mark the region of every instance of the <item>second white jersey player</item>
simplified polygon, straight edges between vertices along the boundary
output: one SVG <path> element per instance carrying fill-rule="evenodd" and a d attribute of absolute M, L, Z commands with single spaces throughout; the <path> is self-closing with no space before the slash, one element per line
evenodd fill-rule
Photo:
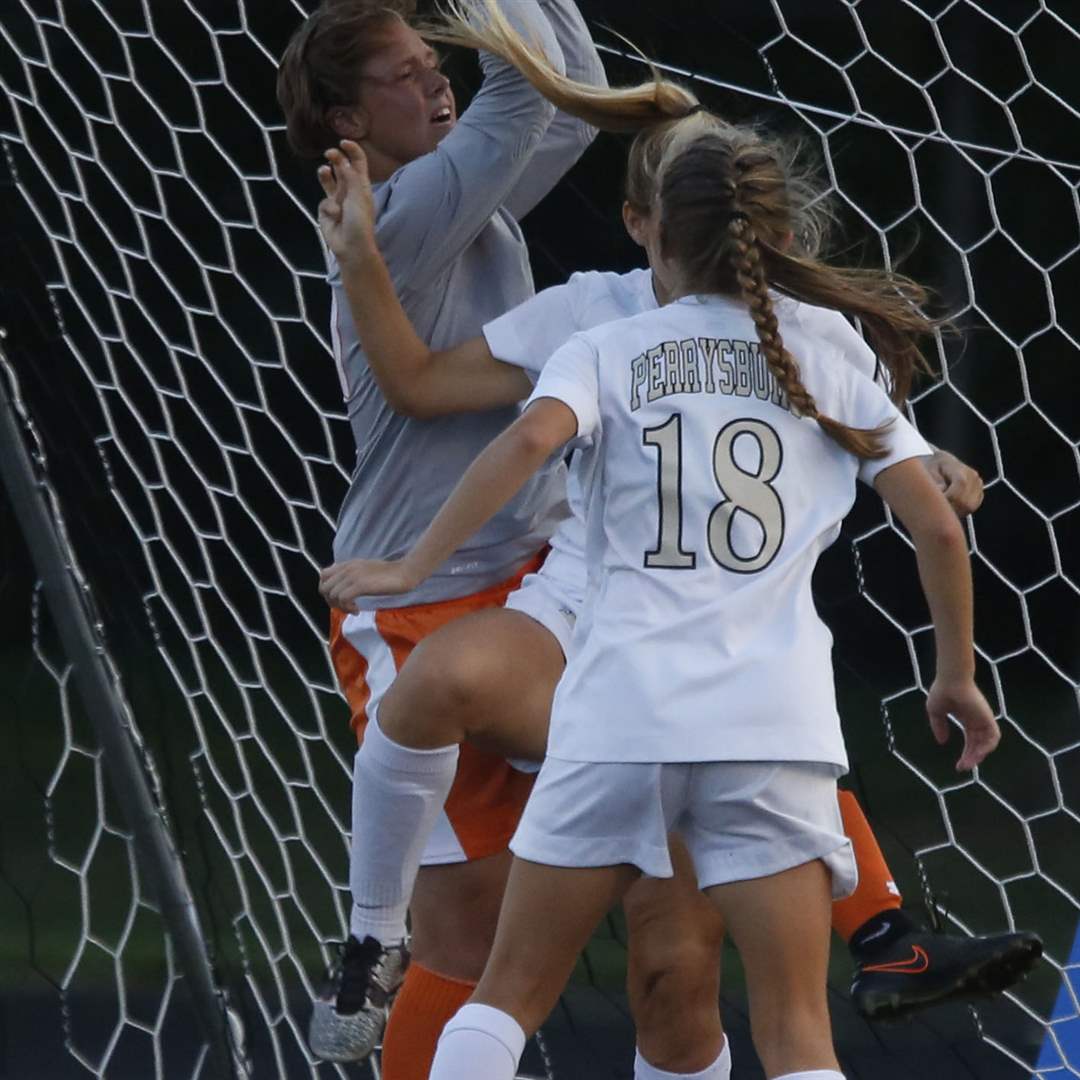
<path fill-rule="evenodd" d="M 800 760 L 827 763 L 844 772 L 847 763 L 836 710 L 830 659 L 831 635 L 814 610 L 809 581 L 819 553 L 833 541 L 852 502 L 856 477 L 870 484 L 881 468 L 931 451 L 878 386 L 854 368 L 828 339 L 804 332 L 798 304 L 777 304 L 781 333 L 821 411 L 864 429 L 890 424 L 885 458 L 861 461 L 828 438 L 814 421 L 795 416 L 766 364 L 745 305 L 717 296 L 684 298 L 669 306 L 575 336 L 544 367 L 531 400 L 555 396 L 577 415 L 579 440 L 589 441 L 573 469 L 586 503 L 588 592 L 563 681 L 556 692 L 548 754 L 575 761 Z"/>
<path fill-rule="evenodd" d="M 551 287 L 484 326 L 483 333 L 492 355 L 499 360 L 523 368 L 535 383 L 549 358 L 576 332 L 594 329 L 610 322 L 659 309 L 652 270 L 643 268 L 624 273 L 593 271 L 574 273 L 565 284 Z M 508 601 L 508 606 L 532 615 L 553 633 L 566 648 L 571 627 L 584 599 L 585 581 L 584 504 L 577 470 L 571 470 L 566 491 L 571 516 L 562 522 L 550 540 L 551 554 L 541 571 L 528 577 Z M 837 357 L 863 376 L 888 386 L 887 373 L 869 346 L 840 312 L 777 296 L 775 306 L 786 332 L 788 327 L 835 346 Z M 744 358 L 722 354 L 718 359 L 719 366 L 731 365 L 731 379 L 743 378 L 738 366 Z"/>

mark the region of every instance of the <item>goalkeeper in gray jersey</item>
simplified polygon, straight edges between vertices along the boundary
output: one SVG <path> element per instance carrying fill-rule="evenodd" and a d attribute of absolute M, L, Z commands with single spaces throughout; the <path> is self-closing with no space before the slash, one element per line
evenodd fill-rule
<path fill-rule="evenodd" d="M 378 238 L 411 321 L 434 348 L 477 335 L 484 323 L 533 295 L 528 256 L 518 222 L 552 187 L 588 146 L 594 129 L 554 109 L 504 60 L 482 53 L 483 84 L 461 119 L 437 54 L 409 23 L 410 0 L 335 0 L 323 4 L 295 31 L 280 65 L 278 91 L 292 146 L 303 157 L 317 157 L 343 137 L 357 140 L 369 157 L 375 188 Z M 466 997 L 487 955 L 509 864 L 508 845 L 533 779 L 512 767 L 498 754 L 471 747 L 460 759 L 444 812 L 425 849 L 411 905 L 413 962 L 406 975 L 382 1049 L 384 1080 L 412 1080 L 426 1075 L 438 1030 Z M 423 421 L 398 415 L 374 379 L 352 323 L 337 264 L 330 259 L 334 350 L 358 454 L 335 534 L 334 558 L 393 557 L 408 549 L 479 451 L 518 416 L 515 406 L 487 407 L 479 400 L 473 414 Z M 369 599 L 363 611 L 331 615 L 331 652 L 358 739 L 378 740 L 377 705 L 412 649 L 425 635 L 464 613 L 499 605 L 527 571 L 538 568 L 547 539 L 565 513 L 565 466 L 556 458 L 485 529 L 446 561 L 425 585 L 408 595 Z M 361 1060 L 380 1036 L 388 1000 L 399 988 L 409 959 L 400 933 L 387 935 L 387 919 L 353 873 L 350 933 L 324 995 L 315 1004 L 309 1041 L 317 1057 L 337 1061 Z M 603 69 L 573 0 L 514 0 L 506 15 L 560 70 L 585 83 L 604 83 Z M 390 922 L 404 927 L 404 902 Z"/>

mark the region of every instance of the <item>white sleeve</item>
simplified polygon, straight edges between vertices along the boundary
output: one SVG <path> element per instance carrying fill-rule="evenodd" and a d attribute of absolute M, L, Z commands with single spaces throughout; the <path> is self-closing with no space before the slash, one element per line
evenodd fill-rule
<path fill-rule="evenodd" d="M 861 459 L 857 477 L 870 486 L 878 474 L 885 469 L 904 460 L 930 455 L 934 452 L 926 441 L 890 400 L 881 387 L 867 379 L 860 376 L 851 380 L 854 387 L 854 399 L 849 426 L 863 428 L 874 428 L 893 421 L 883 436 L 888 451 L 884 457 L 877 459 Z"/>
<path fill-rule="evenodd" d="M 575 290 L 570 283 L 546 289 L 483 327 L 483 333 L 493 358 L 523 368 L 534 382 L 552 354 L 563 345 L 578 328 L 577 308 L 574 302 Z"/>
<path fill-rule="evenodd" d="M 541 398 L 554 398 L 566 404 L 576 415 L 578 427 L 577 440 L 587 440 L 598 434 L 600 427 L 599 390 L 597 352 L 591 341 L 584 334 L 575 334 L 567 343 L 557 350 L 545 366 L 525 407 Z"/>

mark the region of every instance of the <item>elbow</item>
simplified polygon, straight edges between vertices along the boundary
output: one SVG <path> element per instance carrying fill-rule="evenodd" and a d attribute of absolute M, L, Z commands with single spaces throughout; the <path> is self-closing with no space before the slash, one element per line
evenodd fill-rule
<path fill-rule="evenodd" d="M 423 420 L 430 420 L 442 415 L 436 404 L 429 400 L 421 393 L 401 388 L 396 388 L 383 394 L 388 405 L 395 414 L 412 419 Z"/>
<path fill-rule="evenodd" d="M 949 510 L 935 516 L 927 525 L 918 539 L 922 543 L 933 548 L 939 552 L 965 558 L 968 556 L 968 548 L 967 537 L 960 521 L 952 511 Z"/>
<path fill-rule="evenodd" d="M 513 157 L 517 160 L 527 159 L 537 150 L 544 138 L 556 112 L 555 108 L 541 99 L 543 109 L 530 118 L 530 122 L 521 129 L 521 134 L 513 151 Z"/>
<path fill-rule="evenodd" d="M 514 424 L 512 430 L 516 449 L 521 458 L 537 467 L 550 456 L 555 448 L 552 443 L 551 434 L 539 420 L 536 415 L 527 411 Z"/>

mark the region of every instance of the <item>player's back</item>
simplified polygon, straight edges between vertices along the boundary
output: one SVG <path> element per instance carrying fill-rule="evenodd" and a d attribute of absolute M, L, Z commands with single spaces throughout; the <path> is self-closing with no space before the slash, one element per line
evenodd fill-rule
<path fill-rule="evenodd" d="M 817 556 L 833 540 L 854 496 L 854 479 L 876 472 L 828 438 L 817 423 L 794 415 L 762 352 L 749 311 L 736 301 L 714 296 L 685 298 L 667 307 L 581 334 L 572 348 L 592 353 L 598 411 L 593 448 L 580 463 L 587 500 L 589 595 L 553 721 L 551 754 L 576 760 L 811 760 L 846 765 L 835 707 L 830 660 L 831 637 L 814 610 L 809 583 Z M 833 345 L 809 338 L 798 319 L 781 319 L 781 332 L 822 412 L 856 426 L 872 426 L 896 414 L 882 391 L 844 362 Z M 617 716 L 620 746 L 614 759 L 606 716 Z"/>

